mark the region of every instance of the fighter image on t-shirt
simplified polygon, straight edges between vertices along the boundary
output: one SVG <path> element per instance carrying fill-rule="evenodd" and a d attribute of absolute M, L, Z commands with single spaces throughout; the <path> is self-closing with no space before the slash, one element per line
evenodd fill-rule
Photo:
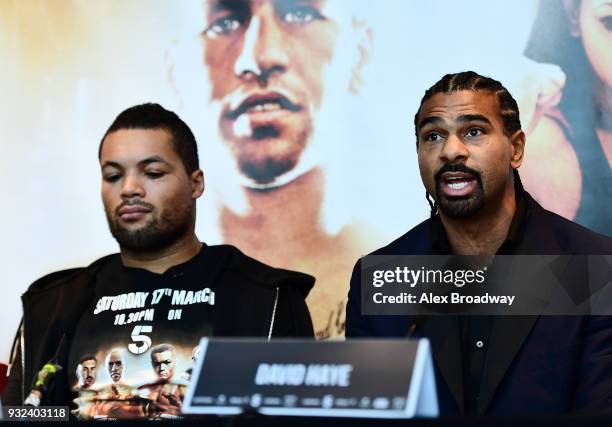
<path fill-rule="evenodd" d="M 172 419 L 181 417 L 181 407 L 194 364 L 199 352 L 198 344 L 202 337 L 212 335 L 211 311 L 215 304 L 214 283 L 207 283 L 208 278 L 198 262 L 199 254 L 194 260 L 159 274 L 140 269 L 123 267 L 119 261 L 109 263 L 98 275 L 96 283 L 96 296 L 77 326 L 69 355 L 69 376 L 71 388 L 75 395 L 72 411 L 77 418 L 83 420 L 146 419 Z"/>

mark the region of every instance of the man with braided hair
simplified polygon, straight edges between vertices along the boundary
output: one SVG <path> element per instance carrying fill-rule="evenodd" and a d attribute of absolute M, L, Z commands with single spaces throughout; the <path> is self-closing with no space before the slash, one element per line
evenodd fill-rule
<path fill-rule="evenodd" d="M 524 156 L 525 135 L 521 128 L 517 103 L 500 82 L 470 71 L 445 76 L 426 91 L 415 118 L 416 144 L 420 174 L 431 206 L 431 217 L 373 255 L 476 255 L 490 258 L 494 255 L 603 255 L 612 254 L 612 239 L 595 233 L 544 209 L 523 188 L 518 172 Z M 353 270 L 347 308 L 346 337 L 427 337 L 431 342 L 441 414 L 446 415 L 460 414 L 475 415 L 559 414 L 576 411 L 607 412 L 612 410 L 612 321 L 609 316 L 495 316 L 489 315 L 381 316 L 362 315 L 361 302 L 361 260 Z"/>

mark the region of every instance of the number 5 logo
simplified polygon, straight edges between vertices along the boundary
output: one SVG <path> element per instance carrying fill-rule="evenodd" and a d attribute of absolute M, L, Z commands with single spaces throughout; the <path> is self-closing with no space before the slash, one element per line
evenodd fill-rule
<path fill-rule="evenodd" d="M 141 354 L 147 351 L 151 346 L 152 342 L 150 337 L 144 334 L 151 333 L 153 328 L 149 325 L 136 325 L 133 330 L 131 334 L 131 338 L 133 342 L 128 345 L 128 350 L 132 353 L 137 354 Z"/>

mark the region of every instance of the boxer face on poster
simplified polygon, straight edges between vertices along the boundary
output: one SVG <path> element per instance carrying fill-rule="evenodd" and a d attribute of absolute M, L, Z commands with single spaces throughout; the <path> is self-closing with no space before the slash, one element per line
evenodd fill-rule
<path fill-rule="evenodd" d="M 77 376 L 79 377 L 79 381 L 80 385 L 84 388 L 90 388 L 94 384 L 96 380 L 97 370 L 97 363 L 95 359 L 90 359 L 82 361 L 78 366 L 77 371 Z"/>
<path fill-rule="evenodd" d="M 304 154 L 312 144 L 315 122 L 326 94 L 325 79 L 336 54 L 341 28 L 340 21 L 334 18 L 334 11 L 328 6 L 331 1 L 315 0 L 206 0 L 204 4 L 205 29 L 202 34 L 204 49 L 204 60 L 210 84 L 210 101 L 219 111 L 219 134 L 235 159 L 239 171 L 254 186 L 279 185 L 279 179 L 297 168 L 303 173 L 315 166 L 302 164 L 306 158 Z M 334 81 L 347 93 L 355 77 L 349 66 L 344 74 L 345 82 Z"/>
<path fill-rule="evenodd" d="M 122 377 L 124 367 L 120 351 L 112 351 L 109 355 L 107 365 L 109 374 L 113 382 L 116 383 L 120 381 Z"/>
<path fill-rule="evenodd" d="M 151 353 L 151 362 L 156 375 L 161 380 L 166 381 L 170 381 L 174 375 L 175 363 L 176 358 L 173 349 L 169 349 L 158 352 Z"/>

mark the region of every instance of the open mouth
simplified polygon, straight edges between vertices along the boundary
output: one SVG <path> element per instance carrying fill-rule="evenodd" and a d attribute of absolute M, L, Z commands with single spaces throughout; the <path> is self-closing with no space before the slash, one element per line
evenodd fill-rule
<path fill-rule="evenodd" d="M 469 183 L 474 180 L 473 179 L 465 178 L 450 178 L 445 181 L 445 185 L 452 189 L 457 190 L 464 188 L 469 185 Z"/>
<path fill-rule="evenodd" d="M 300 106 L 292 101 L 285 95 L 275 92 L 270 92 L 268 93 L 256 94 L 249 96 L 241 102 L 240 102 L 238 106 L 230 110 L 225 116 L 231 120 L 235 120 L 244 114 L 253 114 L 268 113 L 282 111 L 297 112 L 301 110 Z"/>
<path fill-rule="evenodd" d="M 451 197 L 461 197 L 470 195 L 475 189 L 477 184 L 477 180 L 475 176 L 469 173 L 461 172 L 445 172 L 440 178 L 441 189 L 444 195 Z"/>

